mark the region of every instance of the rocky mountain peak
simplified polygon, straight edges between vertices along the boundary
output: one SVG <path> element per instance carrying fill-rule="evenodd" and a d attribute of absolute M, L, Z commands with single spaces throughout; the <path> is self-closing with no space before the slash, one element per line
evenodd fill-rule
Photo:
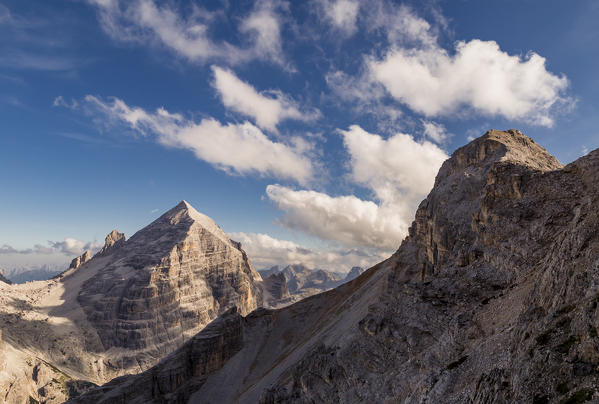
<path fill-rule="evenodd" d="M 84 264 L 91 260 L 91 255 L 89 251 L 85 251 L 82 255 L 73 259 L 69 267 L 69 269 L 76 269 L 80 267 Z"/>
<path fill-rule="evenodd" d="M 208 217 L 198 212 L 187 201 L 182 201 L 150 224 L 137 232 L 125 242 L 123 234 L 114 231 L 107 238 L 105 253 L 95 257 L 89 264 L 97 272 L 85 282 L 78 296 L 78 300 L 92 325 L 96 328 L 105 349 L 116 347 L 130 349 L 130 364 L 141 361 L 149 363 L 171 351 L 225 310 L 236 306 L 245 316 L 261 304 L 262 294 L 259 284 L 260 276 L 253 268 L 239 244 L 234 242 Z"/>
<path fill-rule="evenodd" d="M 105 239 L 105 243 L 101 250 L 96 255 L 103 255 L 107 254 L 110 250 L 115 249 L 119 247 L 125 243 L 126 239 L 124 233 L 120 233 L 115 229 L 108 234 Z"/>
<path fill-rule="evenodd" d="M 510 129 L 505 131 L 489 130 L 482 136 L 455 151 L 452 155 L 442 166 L 437 177 L 435 186 L 444 179 L 456 173 L 463 173 L 467 175 L 473 170 L 486 170 L 497 163 L 508 163 L 528 167 L 532 169 L 545 172 L 560 169 L 564 166 L 541 146 L 518 130 Z"/>

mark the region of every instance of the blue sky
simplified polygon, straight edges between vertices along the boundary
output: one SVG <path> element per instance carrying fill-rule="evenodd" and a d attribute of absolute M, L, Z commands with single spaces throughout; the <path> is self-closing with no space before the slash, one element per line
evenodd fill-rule
<path fill-rule="evenodd" d="M 235 239 L 242 241 L 256 267 L 296 262 L 343 271 L 354 265 L 371 265 L 395 250 L 406 232 L 418 203 L 429 191 L 440 163 L 455 149 L 489 129 L 519 128 L 566 164 L 598 146 L 599 88 L 597 52 L 599 5 L 591 1 L 452 1 L 394 2 L 382 0 L 351 0 L 203 2 L 135 0 L 41 1 L 0 1 L 0 159 L 2 163 L 0 215 L 0 267 L 62 265 L 87 248 L 95 249 L 114 227 L 129 236 L 183 199 L 212 218 Z"/>

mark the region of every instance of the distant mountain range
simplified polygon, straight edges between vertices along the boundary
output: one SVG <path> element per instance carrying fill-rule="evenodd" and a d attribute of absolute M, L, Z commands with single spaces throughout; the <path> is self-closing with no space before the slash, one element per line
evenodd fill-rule
<path fill-rule="evenodd" d="M 12 283 L 19 284 L 31 281 L 46 280 L 50 279 L 66 269 L 65 267 L 43 265 L 39 267 L 26 267 L 6 269 L 4 271 L 4 276 L 12 281 Z"/>
<path fill-rule="evenodd" d="M 315 294 L 329 290 L 353 279 L 360 275 L 365 270 L 360 267 L 353 267 L 349 272 L 345 273 L 330 271 L 322 269 L 312 269 L 302 264 L 297 264 L 284 267 L 274 266 L 268 269 L 258 271 L 269 289 L 277 290 L 271 293 L 272 298 L 271 305 L 275 307 L 281 307 Z"/>

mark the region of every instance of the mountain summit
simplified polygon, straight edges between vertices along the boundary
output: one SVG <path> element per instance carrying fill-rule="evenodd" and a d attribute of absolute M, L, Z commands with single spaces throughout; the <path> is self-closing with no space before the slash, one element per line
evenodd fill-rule
<path fill-rule="evenodd" d="M 599 398 L 596 382 L 599 359 L 598 315 L 599 277 L 599 213 L 599 151 L 595 151 L 565 167 L 520 131 L 491 131 L 458 150 L 442 166 L 433 189 L 419 207 L 407 237 L 393 256 L 337 288 L 276 311 L 258 310 L 245 317 L 228 311 L 160 364 L 138 375 L 117 379 L 84 395 L 79 402 L 201 402 L 280 403 L 332 402 L 531 403 L 582 402 Z"/>

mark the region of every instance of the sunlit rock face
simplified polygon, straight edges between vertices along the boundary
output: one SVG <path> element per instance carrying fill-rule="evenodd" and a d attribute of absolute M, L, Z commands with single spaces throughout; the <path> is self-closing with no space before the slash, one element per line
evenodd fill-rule
<path fill-rule="evenodd" d="M 254 270 L 240 245 L 230 240 L 224 232 L 209 218 L 199 213 L 185 201 L 181 203 L 126 241 L 116 233 L 108 236 L 105 248 L 99 254 L 108 258 L 107 264 L 83 284 L 78 299 L 88 318 L 98 332 L 105 349 L 124 348 L 156 357 L 167 353 L 203 328 L 206 324 L 231 307 L 237 307 L 240 313 L 246 314 L 257 308 L 261 302 L 260 277 Z M 139 353 L 130 360 L 139 360 Z"/>
<path fill-rule="evenodd" d="M 142 374 L 115 380 L 101 388 L 94 389 L 81 398 L 103 402 L 140 402 L 343 403 L 380 402 L 423 403 L 532 403 L 597 402 L 599 396 L 596 385 L 599 353 L 599 151 L 595 151 L 564 167 L 532 140 L 516 130 L 490 131 L 457 151 L 442 166 L 432 191 L 419 207 L 408 236 L 393 256 L 339 287 L 278 310 L 259 310 L 243 318 L 239 313 L 228 313 L 195 337 L 193 349 L 185 348 Z M 243 335 L 241 342 L 228 336 Z"/>

